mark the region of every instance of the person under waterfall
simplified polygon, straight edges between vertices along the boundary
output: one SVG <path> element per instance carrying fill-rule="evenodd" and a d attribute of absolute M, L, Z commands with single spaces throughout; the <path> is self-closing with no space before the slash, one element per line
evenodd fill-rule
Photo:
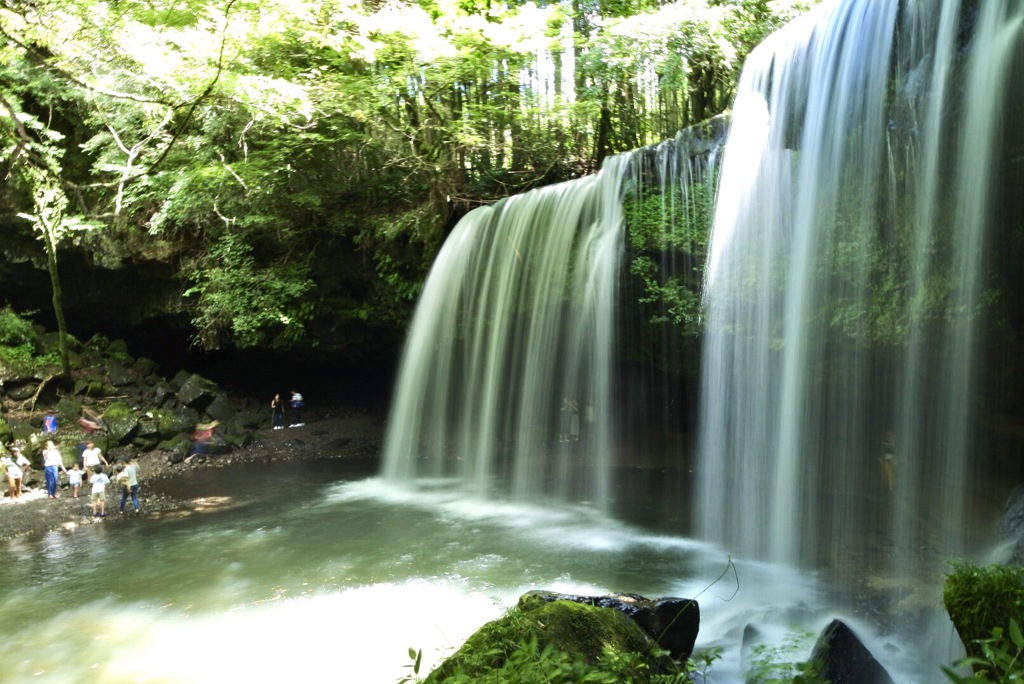
<path fill-rule="evenodd" d="M 580 431 L 580 408 L 576 398 L 570 398 L 570 441 L 579 441 Z"/>
<path fill-rule="evenodd" d="M 560 410 L 560 423 L 559 442 L 577 441 L 579 436 L 579 411 L 578 402 L 567 396 L 563 398 Z"/>
<path fill-rule="evenodd" d="M 896 440 L 893 430 L 886 430 L 883 436 L 881 454 L 879 461 L 882 467 L 883 476 L 890 492 L 894 491 L 896 474 L 895 467 L 895 462 Z"/>

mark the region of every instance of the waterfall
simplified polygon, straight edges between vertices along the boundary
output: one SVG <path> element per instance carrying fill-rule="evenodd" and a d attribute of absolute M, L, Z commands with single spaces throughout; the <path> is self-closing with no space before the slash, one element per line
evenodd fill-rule
<path fill-rule="evenodd" d="M 1007 91 L 1020 81 L 1023 4 L 1010 1 L 948 2 L 835 2 L 791 24 L 756 48 L 744 66 L 725 152 L 707 271 L 698 508 L 702 536 L 751 557 L 862 574 L 872 569 L 854 547 L 865 532 L 909 573 L 929 572 L 920 559 L 937 551 L 946 559 L 965 550 L 964 536 L 978 455 L 978 381 L 991 311 L 990 234 L 999 194 Z M 881 458 L 889 450 L 895 454 L 895 480 L 886 481 Z"/>
<path fill-rule="evenodd" d="M 638 453 L 649 453 L 650 414 L 660 420 L 668 409 L 675 410 L 673 388 L 663 387 L 665 374 L 644 374 L 622 361 L 639 345 L 656 345 L 663 359 L 680 355 L 672 338 L 640 339 L 636 312 L 621 304 L 643 296 L 624 281 L 625 259 L 623 200 L 654 199 L 658 223 L 669 232 L 654 242 L 686 243 L 686 223 L 696 203 L 712 204 L 715 144 L 685 131 L 671 142 L 609 158 L 598 174 L 510 197 L 466 214 L 446 240 L 426 282 L 406 341 L 389 418 L 382 476 L 395 481 L 454 480 L 473 497 L 547 498 L 586 503 L 609 512 L 614 467 L 635 464 Z M 689 257 L 655 247 L 662 256 L 655 268 L 666 273 L 695 272 Z M 573 417 L 562 408 L 566 400 L 575 404 L 579 439 L 574 439 Z M 711 125 L 710 136 L 721 135 L 721 123 Z M 693 197 L 698 184 L 708 196 Z"/>
<path fill-rule="evenodd" d="M 612 442 L 611 336 L 606 333 L 615 327 L 618 274 L 622 245 L 621 179 L 629 156 L 610 159 L 600 174 L 539 189 L 470 211 L 447 239 L 429 275 L 410 330 L 391 412 L 384 458 L 384 476 L 395 479 L 455 478 L 473 495 L 524 498 L 544 495 L 590 501 L 602 507 L 608 499 L 607 463 Z"/>
<path fill-rule="evenodd" d="M 610 158 L 598 174 L 511 197 L 468 213 L 448 237 L 426 282 L 406 343 L 389 419 L 382 474 L 390 480 L 455 482 L 471 496 L 583 501 L 613 513 L 615 467 L 634 465 L 664 447 L 668 469 L 696 472 L 691 500 L 676 505 L 694 509 L 694 529 L 679 530 L 718 544 L 732 554 L 862 578 L 876 570 L 934 579 L 944 559 L 965 552 L 973 515 L 984 389 L 980 377 L 991 363 L 990 340 L 1001 324 L 997 295 L 1015 265 L 994 261 L 993 229 L 1024 213 L 1013 190 L 1024 142 L 1007 124 L 1021 107 L 1023 4 L 1014 0 L 881 2 L 841 0 L 823 6 L 772 35 L 751 54 L 743 68 L 724 152 L 685 138 Z M 703 277 L 699 314 L 703 349 L 686 356 L 679 331 L 682 295 L 663 312 L 649 310 L 667 292 L 698 292 Z M 696 186 L 714 188 L 714 227 L 705 261 L 702 245 L 681 246 L 695 227 Z M 647 433 L 666 432 L 683 411 L 695 414 L 696 462 L 679 442 L 641 443 Z M 632 203 L 642 205 L 667 232 L 642 246 L 623 206 Z M 678 405 L 672 379 L 699 362 L 699 407 Z M 634 271 L 644 258 L 663 291 L 640 291 Z M 576 403 L 579 440 L 562 405 Z M 655 319 L 667 335 L 651 334 Z"/>

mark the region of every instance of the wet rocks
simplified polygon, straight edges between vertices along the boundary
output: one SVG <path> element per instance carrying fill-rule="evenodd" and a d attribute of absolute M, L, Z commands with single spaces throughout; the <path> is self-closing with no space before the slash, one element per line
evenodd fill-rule
<path fill-rule="evenodd" d="M 804 663 L 786 660 L 787 651 L 792 650 L 792 644 L 774 641 L 769 635 L 770 630 L 752 624 L 745 626 L 741 648 L 742 669 L 747 673 L 746 684 L 763 684 L 776 681 L 788 680 L 799 671 L 798 677 L 808 677 L 808 681 L 822 681 L 834 684 L 893 684 L 893 679 L 849 626 L 835 618 L 822 631 L 817 638 L 809 659 Z"/>
<path fill-rule="evenodd" d="M 1024 565 L 1024 484 L 1015 488 L 1010 494 L 1004 507 L 1004 511 L 997 526 L 997 538 L 1003 548 L 1004 562 L 1011 565 Z"/>
<path fill-rule="evenodd" d="M 37 460 L 46 437 L 41 430 L 43 410 L 50 407 L 57 414 L 60 430 L 54 436 L 69 465 L 83 442 L 91 439 L 110 457 L 161 450 L 171 459 L 183 460 L 190 447 L 190 436 L 199 424 L 216 424 L 207 453 L 225 453 L 253 442 L 253 430 L 260 426 L 261 408 L 232 399 L 212 381 L 197 374 L 180 371 L 170 381 L 157 374 L 157 364 L 149 359 L 131 357 L 123 341 L 98 336 L 83 344 L 75 342 L 72 349 L 72 378 L 63 378 L 40 362 L 30 370 L 5 367 L 0 375 L 0 402 L 4 420 L 0 421 L 0 445 L 19 443 L 33 460 Z M 36 341 L 39 358 L 54 357 L 45 341 L 55 336 L 40 335 Z"/>
<path fill-rule="evenodd" d="M 563 600 L 616 610 L 628 616 L 661 647 L 669 651 L 672 658 L 683 662 L 691 656 L 699 629 L 700 613 L 696 600 L 672 597 L 650 599 L 634 594 L 613 594 L 601 596 L 583 596 L 539 590 L 534 590 L 520 597 L 518 606 L 522 609 L 538 604 Z"/>
<path fill-rule="evenodd" d="M 833 620 L 821 633 L 812 652 L 810 661 L 823 680 L 835 684 L 893 684 L 893 679 L 848 626 L 840 620 Z"/>
<path fill-rule="evenodd" d="M 640 603 L 633 595 L 620 595 L 608 601 L 612 597 L 582 597 L 543 592 L 531 592 L 520 598 L 519 605 L 500 618 L 485 625 L 468 639 L 461 648 L 432 671 L 425 681 L 429 684 L 471 681 L 524 681 L 522 670 L 524 653 L 527 659 L 549 659 L 553 667 L 573 667 L 576 673 L 580 665 L 602 672 L 604 682 L 610 673 L 601 669 L 605 664 L 617 661 L 617 656 L 631 659 L 641 665 L 637 669 L 652 676 L 681 674 L 681 665 L 655 646 L 652 636 L 624 611 L 595 605 L 600 601 L 626 607 Z"/>

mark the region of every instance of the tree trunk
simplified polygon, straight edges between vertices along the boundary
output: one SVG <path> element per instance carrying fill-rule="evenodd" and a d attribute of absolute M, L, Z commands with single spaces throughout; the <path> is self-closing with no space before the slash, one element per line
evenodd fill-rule
<path fill-rule="evenodd" d="M 44 234 L 44 242 L 46 246 L 47 268 L 50 277 L 52 292 L 52 305 L 58 328 L 59 352 L 60 352 L 62 372 L 64 376 L 69 378 L 71 373 L 67 338 L 68 336 L 67 327 L 62 304 L 62 288 L 59 276 L 57 258 L 57 246 L 52 226 L 47 225 L 41 221 Z"/>

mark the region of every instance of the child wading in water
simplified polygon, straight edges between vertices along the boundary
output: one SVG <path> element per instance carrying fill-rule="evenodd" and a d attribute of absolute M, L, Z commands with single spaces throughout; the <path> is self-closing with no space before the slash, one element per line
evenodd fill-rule
<path fill-rule="evenodd" d="M 91 495 L 91 503 L 93 516 L 105 517 L 105 487 L 110 481 L 109 477 L 103 472 L 103 466 L 96 465 L 90 481 L 92 486 Z M 100 513 L 97 515 L 97 504 L 99 505 Z"/>

